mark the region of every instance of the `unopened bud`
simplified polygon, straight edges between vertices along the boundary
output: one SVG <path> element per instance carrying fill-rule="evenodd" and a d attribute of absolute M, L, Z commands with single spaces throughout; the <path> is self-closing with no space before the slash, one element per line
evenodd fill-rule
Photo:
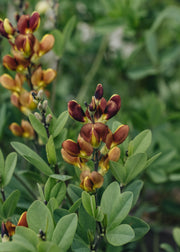
<path fill-rule="evenodd" d="M 48 102 L 47 100 L 44 100 L 42 104 L 43 111 L 44 109 L 46 111 L 47 110 Z"/>
<path fill-rule="evenodd" d="M 53 118 L 51 114 L 48 114 L 46 117 L 46 122 L 48 125 L 51 121 L 52 119 Z"/>
<path fill-rule="evenodd" d="M 43 98 L 44 93 L 42 89 L 38 92 L 37 97 L 38 99 L 42 100 Z"/>
<path fill-rule="evenodd" d="M 42 116 L 37 112 L 34 113 L 34 114 L 37 119 L 41 122 L 42 120 Z"/>
<path fill-rule="evenodd" d="M 39 111 L 42 111 L 43 110 L 43 106 L 42 106 L 41 102 L 39 102 L 37 107 Z"/>

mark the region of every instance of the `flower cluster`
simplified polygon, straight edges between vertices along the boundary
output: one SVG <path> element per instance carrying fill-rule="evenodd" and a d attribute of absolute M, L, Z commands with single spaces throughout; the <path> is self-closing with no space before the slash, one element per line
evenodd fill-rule
<path fill-rule="evenodd" d="M 11 91 L 11 103 L 19 109 L 23 113 L 28 116 L 30 112 L 35 109 L 37 105 L 34 101 L 32 95 L 32 91 L 38 91 L 46 88 L 48 84 L 52 82 L 56 76 L 56 71 L 50 68 L 43 70 L 39 60 L 42 56 L 51 50 L 54 44 L 54 39 L 53 35 L 49 34 L 44 35 L 40 41 L 35 37 L 34 32 L 38 29 L 40 22 L 40 16 L 38 12 L 33 12 L 32 15 L 21 15 L 17 21 L 17 27 L 13 27 L 13 26 L 7 18 L 3 20 L 0 19 L 0 33 L 3 37 L 7 38 L 11 46 L 11 55 L 5 55 L 3 58 L 3 66 L 9 70 L 17 72 L 14 78 L 7 74 L 6 73 L 0 76 L 0 82 L 3 87 Z M 29 88 L 24 88 L 24 82 L 28 83 Z"/>
<path fill-rule="evenodd" d="M 94 95 L 90 104 L 86 104 L 87 108 L 85 112 L 82 108 L 77 102 L 73 100 L 68 102 L 68 110 L 71 117 L 80 122 L 84 123 L 81 129 L 76 142 L 70 139 L 65 140 L 62 144 L 62 148 L 61 150 L 62 156 L 65 161 L 78 167 L 79 167 L 82 172 L 80 177 L 81 181 L 80 186 L 85 190 L 89 191 L 93 191 L 97 188 L 101 187 L 103 183 L 103 178 L 104 174 L 108 171 L 109 167 L 109 161 L 118 161 L 120 157 L 120 150 L 118 146 L 120 144 L 125 140 L 128 134 L 129 130 L 128 125 L 121 124 L 114 133 L 110 130 L 106 123 L 109 119 L 116 115 L 120 109 L 121 105 L 121 99 L 119 95 L 115 94 L 107 101 L 103 96 L 103 88 L 101 84 L 98 84 Z M 87 163 L 89 161 L 94 161 L 94 171 L 91 171 Z"/>

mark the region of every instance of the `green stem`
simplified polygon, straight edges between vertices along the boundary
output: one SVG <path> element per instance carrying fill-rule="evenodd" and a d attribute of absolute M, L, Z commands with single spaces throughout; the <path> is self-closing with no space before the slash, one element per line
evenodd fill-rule
<path fill-rule="evenodd" d="M 104 36 L 101 42 L 101 44 L 99 48 L 99 50 L 95 58 L 91 68 L 89 72 L 87 74 L 84 80 L 84 84 L 81 87 L 79 93 L 77 97 L 77 99 L 79 102 L 83 102 L 82 101 L 86 95 L 86 94 L 88 91 L 90 84 L 98 70 L 103 58 L 105 50 L 106 50 L 108 42 L 107 36 Z"/>
<path fill-rule="evenodd" d="M 46 123 L 46 111 L 44 110 L 43 109 L 41 113 L 42 117 L 42 124 L 43 124 L 46 131 L 47 136 L 49 139 L 50 135 L 49 128 L 49 124 Z"/>
<path fill-rule="evenodd" d="M 14 173 L 14 176 L 21 184 L 29 193 L 34 199 L 37 199 L 37 197 L 33 190 L 21 179 L 17 173 Z"/>
<path fill-rule="evenodd" d="M 28 84 L 29 85 L 31 90 L 33 90 L 34 89 L 31 81 L 31 66 L 32 65 L 28 66 L 28 74 L 26 76 Z"/>
<path fill-rule="evenodd" d="M 60 74 L 60 59 L 58 59 L 57 62 L 56 71 L 57 69 L 57 75 L 56 80 L 54 80 L 52 84 L 51 97 L 51 108 L 53 112 L 55 104 L 56 92 L 56 88 L 58 83 L 57 83 L 59 78 L 58 77 Z"/>
<path fill-rule="evenodd" d="M 55 174 L 59 174 L 59 171 L 58 164 L 55 164 L 55 169 L 54 167 L 55 171 Z"/>

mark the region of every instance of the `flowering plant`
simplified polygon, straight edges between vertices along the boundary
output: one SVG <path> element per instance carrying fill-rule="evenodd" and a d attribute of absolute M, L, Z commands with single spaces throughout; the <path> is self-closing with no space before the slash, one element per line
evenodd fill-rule
<path fill-rule="evenodd" d="M 54 37 L 47 33 L 40 42 L 33 33 L 39 27 L 40 17 L 36 11 L 31 15 L 21 15 L 17 21 L 17 28 L 13 27 L 8 19 L 0 21 L 0 34 L 9 40 L 12 51 L 12 56 L 8 55 L 4 56 L 3 63 L 6 68 L 17 72 L 14 79 L 8 74 L 3 74 L 0 78 L 1 85 L 11 91 L 11 102 L 27 116 L 29 121 L 22 120 L 20 125 L 12 122 L 10 129 L 14 135 L 24 137 L 33 140 L 33 148 L 19 141 L 14 141 L 10 143 L 16 152 L 11 153 L 5 158 L 0 150 L 0 181 L 2 198 L 0 202 L 1 230 L 1 236 L 0 251 L 24 252 L 29 251 L 35 252 L 82 251 L 103 251 L 111 249 L 121 249 L 123 245 L 136 241 L 144 236 L 149 231 L 149 225 L 140 218 L 133 216 L 133 210 L 138 200 L 144 182 L 137 178 L 159 155 L 148 158 L 147 151 L 151 143 L 151 130 L 144 130 L 132 140 L 128 137 L 129 126 L 116 121 L 110 127 L 109 122 L 119 111 L 121 106 L 121 97 L 117 94 L 112 95 L 108 101 L 103 97 L 103 84 L 98 84 L 92 97 L 90 104 L 85 103 L 86 111 L 74 100 L 68 101 L 68 111 L 64 111 L 57 118 L 51 111 L 45 91 L 46 86 L 56 77 L 56 71 L 52 69 L 42 70 L 42 66 L 37 60 L 51 49 L 54 43 Z M 17 161 L 17 153 L 25 159 L 38 178 L 36 182 L 36 190 L 31 188 L 33 184 L 27 184 L 18 177 L 15 172 Z M 6 187 L 10 184 L 13 174 L 30 193 L 34 198 L 26 210 L 23 206 L 16 212 L 20 198 L 20 190 L 14 190 L 6 197 Z M 67 124 L 68 116 L 83 124 L 78 133 L 77 140 L 67 139 L 67 135 L 70 135 L 71 127 Z M 25 80 L 28 85 L 28 91 L 23 87 Z"/>

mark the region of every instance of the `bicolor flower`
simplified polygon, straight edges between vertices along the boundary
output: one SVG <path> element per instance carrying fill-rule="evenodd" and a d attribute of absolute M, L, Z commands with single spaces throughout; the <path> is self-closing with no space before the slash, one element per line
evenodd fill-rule
<path fill-rule="evenodd" d="M 70 139 L 66 139 L 62 144 L 62 146 L 61 153 L 63 158 L 66 162 L 78 167 L 82 170 L 86 169 L 87 167 L 85 163 L 92 157 L 93 149 L 91 145 L 87 142 L 82 139 L 78 140 L 78 142 L 77 143 Z"/>
<path fill-rule="evenodd" d="M 81 128 L 80 132 L 79 137 L 83 138 L 85 141 L 91 144 L 93 148 L 97 148 L 103 140 L 104 143 L 106 141 L 106 137 L 109 132 L 108 126 L 102 123 L 87 123 Z"/>
<path fill-rule="evenodd" d="M 36 63 L 38 59 L 51 50 L 54 44 L 55 40 L 53 35 L 51 34 L 48 34 L 44 35 L 40 42 L 36 39 L 34 45 L 33 49 L 33 53 L 31 57 L 31 62 Z"/>
<path fill-rule="evenodd" d="M 35 43 L 36 39 L 33 34 L 29 33 L 30 34 L 20 34 L 17 36 L 16 36 L 14 44 L 14 50 L 19 52 L 23 54 L 22 55 L 26 58 L 30 57 L 33 53 Z"/>
<path fill-rule="evenodd" d="M 129 131 L 129 127 L 130 126 L 126 125 L 121 124 L 116 130 L 113 134 L 109 129 L 109 133 L 106 138 L 106 145 L 107 149 L 110 149 L 124 142 L 128 135 Z"/>
<path fill-rule="evenodd" d="M 40 21 L 40 16 L 38 12 L 33 12 L 31 16 L 29 15 L 22 15 L 19 19 L 17 25 L 18 32 L 21 34 L 27 34 L 32 33 L 39 27 Z"/>
<path fill-rule="evenodd" d="M 43 88 L 44 88 L 55 79 L 56 75 L 57 74 L 55 70 L 49 68 L 46 70 L 42 70 L 42 68 L 40 65 L 33 73 L 31 79 L 31 81 L 35 90 L 37 90 Z"/>
<path fill-rule="evenodd" d="M 80 186 L 83 190 L 91 192 L 96 190 L 96 189 L 101 187 L 103 184 L 104 180 L 103 176 L 99 173 L 95 171 L 91 172 L 86 170 L 87 171 L 83 171 L 80 176 L 80 180 L 81 180 Z"/>
<path fill-rule="evenodd" d="M 15 31 L 15 29 L 10 22 L 9 19 L 5 18 L 4 21 L 1 19 L 0 20 L 0 34 L 8 39 L 12 39 L 14 35 Z"/>
<path fill-rule="evenodd" d="M 23 73 L 24 72 L 26 71 L 29 64 L 29 61 L 22 57 L 20 57 L 20 54 L 16 53 L 17 54 L 13 56 L 9 55 L 5 55 L 3 58 L 3 63 L 4 67 L 5 67 L 9 70 L 11 70 Z"/>
<path fill-rule="evenodd" d="M 31 111 L 35 109 L 37 105 L 34 101 L 31 92 L 27 92 L 27 91 L 23 89 L 23 90 L 19 95 L 17 92 L 13 92 L 11 96 L 11 103 L 15 106 L 23 113 L 26 115 L 28 115 L 32 112 Z"/>
<path fill-rule="evenodd" d="M 5 88 L 13 92 L 15 92 L 20 93 L 22 89 L 22 86 L 24 82 L 25 77 L 22 74 L 18 73 L 15 75 L 15 79 L 13 79 L 10 75 L 6 74 L 4 74 L 1 76 L 0 77 L 0 82 L 4 88 Z"/>
<path fill-rule="evenodd" d="M 29 122 L 25 120 L 22 120 L 20 125 L 16 123 L 15 122 L 10 124 L 9 128 L 14 135 L 17 136 L 24 137 L 22 138 L 34 139 L 35 135 L 35 134 L 34 130 Z"/>

